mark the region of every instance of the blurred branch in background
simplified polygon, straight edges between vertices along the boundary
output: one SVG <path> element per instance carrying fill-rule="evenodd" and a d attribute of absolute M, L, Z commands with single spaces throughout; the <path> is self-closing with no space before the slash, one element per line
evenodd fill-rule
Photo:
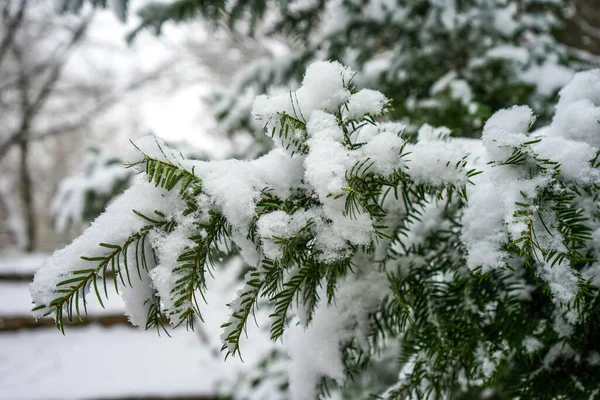
<path fill-rule="evenodd" d="M 38 75 L 30 75 L 27 70 L 29 62 L 26 58 L 25 51 L 29 43 L 20 43 L 14 39 L 18 26 L 6 33 L 11 36 L 10 42 L 18 77 L 16 91 L 19 97 L 18 116 L 19 121 L 16 129 L 8 134 L 8 138 L 0 146 L 0 163 L 12 146 L 17 146 L 20 154 L 20 190 L 24 213 L 24 221 L 26 236 L 26 241 L 23 246 L 25 251 L 31 251 L 35 248 L 37 239 L 35 223 L 36 219 L 36 213 L 33 195 L 33 184 L 29 162 L 29 142 L 28 137 L 35 118 L 43 108 L 45 103 L 54 90 L 56 84 L 59 80 L 71 49 L 78 44 L 83 37 L 91 17 L 84 17 L 73 32 L 67 44 L 52 57 L 53 62 L 46 64 L 49 66 L 42 79 L 36 79 Z M 16 18 L 20 15 L 21 11 L 26 12 L 22 5 Z"/>
<path fill-rule="evenodd" d="M 125 94 L 137 90 L 158 79 L 172 66 L 167 62 L 124 80 L 107 71 L 112 65 L 81 66 L 81 47 L 90 47 L 87 34 L 95 13 L 92 9 L 79 15 L 57 15 L 50 2 L 39 0 L 0 0 L 0 165 L 3 171 L 0 181 L 0 249 L 14 246 L 28 252 L 40 247 L 40 230 L 44 230 L 49 218 L 48 203 L 66 167 L 56 168 L 58 164 L 65 164 L 70 160 L 82 158 L 84 138 L 92 135 L 91 126 L 95 120 L 121 100 Z"/>
<path fill-rule="evenodd" d="M 14 147 L 18 155 L 19 191 L 23 208 L 21 229 L 26 234 L 19 237 L 23 242 L 18 244 L 29 252 L 35 247 L 36 239 L 35 220 L 36 216 L 32 191 L 33 186 L 29 162 L 30 150 L 27 137 L 35 121 L 60 79 L 65 64 L 72 48 L 76 46 L 83 37 L 90 20 L 89 16 L 81 18 L 70 33 L 68 40 L 51 49 L 41 67 L 35 62 L 40 59 L 37 46 L 51 28 L 47 26 L 32 26 L 32 3 L 28 1 L 17 2 L 9 0 L 4 0 L 2 10 L 2 24 L 5 28 L 0 41 L 0 81 L 2 85 L 1 101 L 3 120 L 0 143 L 0 163 Z"/>
<path fill-rule="evenodd" d="M 2 20 L 3 24 L 6 28 L 0 43 L 0 65 L 11 47 L 17 30 L 23 19 L 28 0 L 22 0 L 17 12 L 13 16 L 11 13 L 10 6 L 10 2 L 6 1 L 2 10 Z"/>
<path fill-rule="evenodd" d="M 17 90 L 21 98 L 20 113 L 20 123 L 17 129 L 9 135 L 0 146 L 0 162 L 9 150 L 16 143 L 25 141 L 30 132 L 30 128 L 34 119 L 43 107 L 48 98 L 53 92 L 57 83 L 60 79 L 64 66 L 68 59 L 70 51 L 81 41 L 89 24 L 91 16 L 83 19 L 72 34 L 68 44 L 62 49 L 56 51 L 49 62 L 45 63 L 46 68 L 33 74 L 27 70 L 32 60 L 26 58 L 24 51 L 31 43 L 25 43 L 21 44 L 13 43 L 12 50 L 16 64 L 18 77 L 17 82 Z M 40 74 L 48 76 L 39 82 L 35 82 Z M 34 96 L 30 94 L 35 90 Z"/>

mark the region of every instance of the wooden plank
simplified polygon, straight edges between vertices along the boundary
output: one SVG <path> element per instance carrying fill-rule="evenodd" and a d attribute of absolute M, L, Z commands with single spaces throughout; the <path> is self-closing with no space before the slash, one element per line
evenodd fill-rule
<path fill-rule="evenodd" d="M 8 272 L 0 272 L 0 281 L 15 282 L 28 282 L 28 283 L 33 281 L 34 275 L 30 273 Z M 112 271 L 106 273 L 107 280 L 112 280 L 113 276 Z"/>
<path fill-rule="evenodd" d="M 55 326 L 55 321 L 51 318 L 40 318 L 36 320 L 35 318 L 28 316 L 10 316 L 8 317 L 0 317 L 0 332 L 5 332 L 14 331 L 22 329 L 31 329 L 50 328 Z M 65 320 L 65 325 L 71 327 L 82 327 L 93 323 L 103 326 L 125 325 L 132 326 L 125 315 L 98 315 L 94 316 L 84 316 L 80 322 L 76 317 L 72 323 Z"/>
<path fill-rule="evenodd" d="M 191 395 L 187 396 L 153 396 L 131 397 L 110 397 L 110 400 L 227 400 L 230 398 L 218 397 L 214 397 L 200 396 Z M 90 400 L 108 400 L 108 398 L 96 398 Z"/>
<path fill-rule="evenodd" d="M 33 279 L 33 274 L 10 273 L 9 273 L 0 273 L 0 281 L 17 282 L 31 282 Z"/>

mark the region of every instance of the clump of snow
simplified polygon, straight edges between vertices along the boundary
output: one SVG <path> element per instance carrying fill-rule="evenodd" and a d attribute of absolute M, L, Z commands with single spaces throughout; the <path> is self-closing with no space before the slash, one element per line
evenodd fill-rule
<path fill-rule="evenodd" d="M 276 211 L 265 214 L 258 219 L 257 224 L 257 231 L 261 239 L 263 254 L 270 259 L 279 259 L 282 254 L 282 248 L 280 244 L 276 243 L 278 240 L 291 238 L 311 222 L 320 221 L 320 216 L 316 213 L 312 211 L 300 210 L 291 215 L 288 214 L 283 211 Z"/>
<path fill-rule="evenodd" d="M 332 112 L 336 111 L 342 103 L 347 101 L 350 97 L 350 93 L 347 86 L 356 73 L 338 62 L 323 62 L 317 61 L 308 67 L 300 89 L 297 92 L 301 109 L 309 113 L 316 109 L 320 109 L 328 112 Z"/>
<path fill-rule="evenodd" d="M 337 210 L 326 205 L 323 207 L 324 215 L 332 221 L 326 225 L 322 234 L 317 236 L 318 242 L 323 244 L 331 241 L 334 235 L 355 245 L 367 245 L 373 238 L 373 234 L 374 230 L 372 225 L 373 223 L 369 214 L 364 213 L 351 217 L 345 215 Z M 333 249 L 335 246 L 325 246 Z"/>
<path fill-rule="evenodd" d="M 561 337 L 566 338 L 571 336 L 574 329 L 573 325 L 577 318 L 577 313 L 575 310 L 571 310 L 565 313 L 560 305 L 554 311 L 554 319 L 552 329 Z"/>
<path fill-rule="evenodd" d="M 311 117 L 313 111 L 319 110 L 331 113 L 337 112 L 342 104 L 348 101 L 351 96 L 348 86 L 355 73 L 337 62 L 329 62 L 319 61 L 309 65 L 300 88 L 294 92 L 270 96 L 260 95 L 255 100 L 252 113 L 265 124 L 267 134 L 271 136 L 271 132 L 275 132 L 275 136 L 282 138 L 286 135 L 285 129 L 289 129 L 281 123 L 281 115 L 290 116 L 304 125 Z M 301 130 L 290 133 L 298 140 L 302 140 L 305 133 Z M 286 140 L 275 140 L 284 148 L 290 147 L 290 143 Z M 298 151 L 298 147 L 292 146 L 292 151 Z"/>
<path fill-rule="evenodd" d="M 450 94 L 453 99 L 461 101 L 464 105 L 469 106 L 473 100 L 474 95 L 472 90 L 470 86 L 466 80 L 458 79 L 451 82 L 449 86 L 450 88 Z"/>
<path fill-rule="evenodd" d="M 596 148 L 600 147 L 600 113 L 600 106 L 587 99 L 581 99 L 557 108 L 557 112 L 553 121 L 553 127 L 554 131 L 567 138 L 587 143 Z"/>
<path fill-rule="evenodd" d="M 589 71 L 577 75 L 561 92 L 554 119 L 551 125 L 533 136 L 527 133 L 535 119 L 530 108 L 521 106 L 499 111 L 490 118 L 484 127 L 482 141 L 487 153 L 486 159 L 501 163 L 484 166 L 482 175 L 474 178 L 475 185 L 468 188 L 469 203 L 464 212 L 462 238 L 468 250 L 467 265 L 471 268 L 481 267 L 485 270 L 500 267 L 506 261 L 507 255 L 502 249 L 504 244 L 528 234 L 529 229 L 534 229 L 536 239 L 544 249 L 566 253 L 561 234 L 555 229 L 554 215 L 544 211 L 544 223 L 535 215 L 536 209 L 533 205 L 527 207 L 542 190 L 554 185 L 553 190 L 562 190 L 553 177 L 553 169 L 541 170 L 533 177 L 530 171 L 518 164 L 502 165 L 517 150 L 525 153 L 526 157 L 536 157 L 560 163 L 560 173 L 556 179 L 568 183 L 589 184 L 598 181 L 598 171 L 589 164 L 595 156 L 600 142 L 600 108 L 593 102 L 600 100 L 597 88 L 600 88 L 600 71 Z M 539 275 L 546 281 L 557 305 L 572 303 L 578 290 L 578 279 L 568 263 L 562 262 L 551 266 L 545 263 L 539 266 Z M 566 327 L 572 323 L 574 317 L 569 313 L 570 322 L 566 321 Z"/>
<path fill-rule="evenodd" d="M 560 163 L 561 174 L 567 179 L 584 184 L 590 184 L 596 181 L 600 178 L 600 171 L 590 165 L 590 161 L 596 156 L 597 149 L 584 142 L 572 140 L 562 137 L 548 136 L 542 138 L 542 140 L 533 147 L 540 156 Z"/>
<path fill-rule="evenodd" d="M 463 218 L 464 228 L 462 232 L 462 240 L 466 244 L 468 253 L 467 266 L 472 269 L 482 266 L 484 270 L 497 268 L 501 267 L 508 255 L 502 248 L 507 239 L 507 233 L 504 227 L 504 203 L 497 197 L 496 186 L 492 183 L 477 183 L 477 190 L 469 190 L 469 205 L 465 211 Z"/>
<path fill-rule="evenodd" d="M 600 148 L 600 98 L 600 70 L 597 69 L 588 71 L 577 73 L 571 82 L 560 91 L 560 97 L 556 107 L 556 112 L 553 120 L 548 132 L 548 136 L 557 136 L 586 143 L 597 149 Z"/>
<path fill-rule="evenodd" d="M 434 127 L 428 124 L 423 124 L 419 129 L 417 138 L 419 142 L 425 142 L 441 140 L 447 139 L 451 133 L 450 129 L 446 127 Z"/>
<path fill-rule="evenodd" d="M 591 352 L 587 360 L 588 364 L 592 366 L 596 366 L 600 365 L 600 353 L 599 353 L 595 351 Z"/>
<path fill-rule="evenodd" d="M 513 3 L 509 3 L 506 7 L 501 8 L 501 7 L 495 9 L 493 16 L 494 18 L 494 28 L 500 32 L 505 36 L 510 37 L 515 31 L 519 29 L 519 24 L 515 18 L 518 12 L 517 4 Z"/>
<path fill-rule="evenodd" d="M 451 70 L 438 79 L 430 88 L 430 93 L 433 95 L 437 94 L 447 89 L 452 82 L 457 78 L 457 74 L 455 70 Z"/>
<path fill-rule="evenodd" d="M 293 189 L 302 187 L 302 159 L 297 157 L 289 157 L 282 149 L 275 149 L 264 156 L 252 161 L 231 160 L 212 162 L 197 161 L 192 166 L 195 174 L 202 179 L 203 192 L 208 196 L 218 210 L 222 212 L 235 229 L 246 230 L 255 213 L 256 203 L 260 197 L 262 188 L 270 188 L 276 196 L 283 200 L 291 195 Z"/>
<path fill-rule="evenodd" d="M 599 177 L 599 171 L 591 166 L 590 162 L 595 156 L 600 147 L 600 88 L 600 70 L 593 70 L 577 73 L 571 82 L 560 91 L 560 96 L 552 123 L 540 132 L 539 136 L 542 140 L 533 147 L 542 156 L 560 163 L 562 175 L 567 179 L 584 184 L 589 184 L 597 181 Z"/>
<path fill-rule="evenodd" d="M 498 350 L 493 352 L 487 351 L 481 345 L 476 352 L 477 359 L 481 370 L 484 377 L 488 379 L 494 374 L 497 368 L 501 358 L 502 352 Z"/>
<path fill-rule="evenodd" d="M 401 123 L 395 122 L 379 122 L 375 124 L 365 124 L 361 126 L 352 134 L 352 138 L 354 138 L 356 143 L 367 143 L 373 139 L 377 135 L 383 132 L 389 132 L 399 136 L 405 131 L 406 125 Z"/>
<path fill-rule="evenodd" d="M 408 169 L 407 173 L 415 182 L 442 186 L 446 184 L 461 186 L 467 182 L 467 175 L 465 169 L 465 154 L 450 141 L 427 141 L 414 144 L 407 144 L 405 148 L 406 157 L 405 164 Z"/>
<path fill-rule="evenodd" d="M 334 115 L 320 110 L 315 110 L 307 123 L 307 132 L 309 137 L 319 139 L 330 139 L 337 142 L 342 142 L 344 135 Z"/>
<path fill-rule="evenodd" d="M 316 137 L 311 139 L 307 142 L 310 148 L 310 150 L 304 162 L 306 180 L 314 189 L 322 202 L 327 202 L 331 203 L 329 197 L 343 194 L 343 188 L 347 186 L 346 177 L 346 171 L 350 170 L 359 160 L 358 158 L 359 154 L 348 149 L 340 143 L 330 138 L 322 138 Z"/>
<path fill-rule="evenodd" d="M 487 121 L 483 130 L 482 139 L 483 144 L 490 155 L 491 160 L 504 161 L 510 157 L 513 152 L 513 149 L 518 147 L 523 143 L 527 141 L 527 132 L 536 119 L 532 110 L 526 106 L 515 106 L 511 108 L 498 111 Z"/>
<path fill-rule="evenodd" d="M 560 98 L 555 109 L 559 110 L 566 105 L 573 103 L 579 100 L 586 99 L 595 104 L 600 104 L 600 69 L 592 69 L 592 70 L 580 72 L 575 75 L 569 84 L 560 91 Z"/>
<path fill-rule="evenodd" d="M 578 290 L 578 282 L 577 278 L 568 264 L 564 263 L 558 263 L 553 266 L 546 264 L 543 265 L 542 270 L 542 275 L 544 279 L 548 284 L 553 295 L 556 301 L 566 304 L 569 304 L 573 299 Z"/>
<path fill-rule="evenodd" d="M 368 115 L 371 116 L 376 116 L 381 115 L 388 101 L 381 92 L 369 89 L 362 89 L 351 96 L 347 104 L 347 109 L 348 111 L 347 118 L 353 120 L 359 120 Z"/>
<path fill-rule="evenodd" d="M 559 342 L 551 347 L 544 357 L 542 363 L 545 369 L 550 368 L 553 363 L 560 358 L 573 359 L 579 363 L 579 358 L 569 344 L 563 342 Z"/>
<path fill-rule="evenodd" d="M 195 218 L 194 213 L 184 217 L 176 215 L 177 224 L 175 228 L 167 234 L 161 230 L 153 230 L 152 234 L 149 238 L 156 253 L 158 261 L 157 265 L 150 271 L 149 275 L 152 281 L 152 285 L 156 290 L 161 298 L 163 309 L 168 313 L 171 323 L 175 326 L 181 322 L 180 316 L 184 311 L 193 307 L 191 299 L 181 302 L 178 296 L 174 295 L 177 286 L 181 279 L 190 273 L 188 268 L 184 269 L 179 268 L 181 264 L 178 257 L 187 250 L 195 248 L 195 243 L 189 239 L 197 233 L 194 225 L 199 218 Z"/>
<path fill-rule="evenodd" d="M 401 151 L 404 144 L 404 140 L 394 133 L 384 131 L 375 136 L 363 146 L 360 149 L 363 157 L 368 158 L 372 165 L 373 170 L 384 176 L 389 176 L 402 167 L 402 156 Z"/>
<path fill-rule="evenodd" d="M 291 359 L 289 368 L 290 390 L 291 395 L 294 400 L 312 400 L 317 398 L 317 386 L 322 378 L 328 377 L 342 384 L 345 379 L 344 365 L 342 359 L 342 348 L 355 338 L 364 345 L 367 338 L 371 331 L 369 315 L 377 310 L 381 300 L 388 291 L 388 283 L 385 275 L 375 271 L 372 271 L 358 279 L 341 283 L 337 292 L 335 305 L 322 305 L 316 309 L 311 324 L 306 328 L 301 325 L 290 327 L 284 335 L 284 345 Z"/>
<path fill-rule="evenodd" d="M 143 267 L 138 271 L 130 271 L 131 283 L 132 286 L 125 285 L 120 288 L 120 294 L 123 300 L 125 306 L 124 311 L 132 325 L 140 327 L 145 327 L 147 322 L 148 313 L 153 302 L 153 297 L 155 293 L 149 274 Z"/>
<path fill-rule="evenodd" d="M 464 212 L 462 238 L 467 247 L 467 265 L 472 269 L 480 267 L 484 270 L 497 268 L 503 265 L 508 255 L 502 248 L 511 234 L 514 239 L 520 237 L 522 231 L 527 228 L 523 220 L 515 220 L 516 202 L 527 202 L 521 195 L 526 194 L 529 198 L 534 197 L 538 189 L 546 184 L 546 176 L 535 179 L 526 179 L 517 167 L 485 165 L 483 173 L 474 179 L 475 184 L 467 188 L 469 202 Z M 487 153 L 485 159 L 503 161 L 510 157 L 515 149 L 528 140 L 527 132 L 534 119 L 532 111 L 527 107 L 512 107 L 514 108 L 499 111 L 490 118 L 484 127 L 482 141 Z"/>
<path fill-rule="evenodd" d="M 295 232 L 290 228 L 291 220 L 291 216 L 283 211 L 275 211 L 261 216 L 257 222 L 257 231 L 261 238 L 262 242 L 262 249 L 265 256 L 271 259 L 279 259 L 282 255 L 282 246 L 276 243 L 277 238 L 286 239 L 292 236 Z"/>

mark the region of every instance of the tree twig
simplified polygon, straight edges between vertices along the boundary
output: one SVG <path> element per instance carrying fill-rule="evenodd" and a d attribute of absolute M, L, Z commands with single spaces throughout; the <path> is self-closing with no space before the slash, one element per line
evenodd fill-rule
<path fill-rule="evenodd" d="M 11 2 L 8 2 L 4 12 L 3 18 L 3 22 L 6 23 L 6 31 L 0 42 L 0 66 L 9 50 L 12 46 L 17 30 L 23 19 L 28 4 L 28 0 L 21 0 L 18 11 L 14 17 L 10 18 L 9 12 L 8 8 Z"/>
<path fill-rule="evenodd" d="M 27 134 L 28 130 L 25 125 L 31 126 L 33 120 L 39 111 L 44 105 L 60 77 L 67 60 L 67 55 L 78 42 L 82 39 L 91 19 L 91 14 L 81 22 L 75 30 L 69 42 L 60 55 L 56 58 L 56 62 L 53 66 L 48 77 L 43 83 L 34 100 L 29 102 L 26 108 L 22 110 L 21 122 L 19 128 L 8 137 L 4 142 L 0 144 L 0 161 L 4 158 L 12 146 L 23 140 Z"/>

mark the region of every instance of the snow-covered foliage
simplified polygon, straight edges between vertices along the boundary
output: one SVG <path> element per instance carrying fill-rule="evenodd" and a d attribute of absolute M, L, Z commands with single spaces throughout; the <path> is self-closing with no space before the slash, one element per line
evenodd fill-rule
<path fill-rule="evenodd" d="M 359 84 L 377 89 L 393 101 L 395 118 L 403 118 L 408 123 L 407 132 L 413 134 L 422 123 L 449 126 L 455 136 L 476 136 L 491 113 L 514 104 L 531 104 L 544 124 L 552 114 L 552 106 L 556 93 L 573 77 L 572 54 L 556 40 L 554 33 L 561 28 L 570 0 L 531 0 L 524 2 L 517 0 L 474 0 L 460 1 L 414 0 L 385 1 L 381 0 L 355 1 L 307 2 L 303 11 L 274 13 L 264 24 L 263 30 L 277 33 L 276 38 L 287 37 L 288 51 L 271 58 L 262 58 L 242 69 L 215 106 L 223 128 L 232 132 L 252 126 L 248 119 L 252 96 L 268 91 L 276 92 L 301 77 L 306 65 L 314 59 L 334 59 L 358 71 L 355 81 Z M 304 30 L 307 24 L 312 24 L 314 29 Z"/>
<path fill-rule="evenodd" d="M 133 167 L 149 178 L 126 190 L 74 243 L 56 252 L 36 275 L 31 289 L 36 315 L 54 314 L 59 328 L 83 312 L 89 291 L 101 299 L 111 269 L 132 323 L 147 328 L 160 325 L 164 314 L 173 326 L 193 326 L 195 315 L 202 316 L 202 301 L 211 270 L 224 254 L 239 252 L 246 264 L 245 285 L 232 298 L 230 319 L 223 324 L 223 352 L 234 357 L 244 354 L 239 342 L 257 307 L 268 310 L 272 340 L 282 339 L 288 357 L 289 396 L 294 400 L 315 399 L 326 381 L 334 381 L 360 399 L 374 392 L 386 399 L 441 398 L 480 392 L 525 398 L 580 397 L 598 390 L 598 300 L 600 237 L 599 202 L 600 70 L 579 73 L 561 92 L 552 123 L 531 133 L 535 113 L 524 105 L 498 111 L 486 122 L 481 139 L 453 138 L 447 128 L 422 125 L 416 137 L 406 133 L 404 124 L 375 120 L 389 109 L 390 102 L 378 92 L 358 89 L 351 83 L 355 72 L 337 62 L 316 62 L 309 67 L 297 91 L 256 97 L 252 111 L 274 143 L 274 150 L 255 160 L 200 161 L 186 158 L 151 136 L 137 140 Z M 281 379 L 282 361 L 277 357 L 264 367 Z M 348 381 L 348 376 L 371 376 L 358 387 Z M 373 373 L 381 361 L 392 377 Z M 399 363 L 389 356 L 398 351 Z"/>
<path fill-rule="evenodd" d="M 131 184 L 133 172 L 124 167 L 122 160 L 96 148 L 89 148 L 81 170 L 75 174 L 62 180 L 51 206 L 51 211 L 54 218 L 55 231 L 65 232 L 70 225 L 78 225 L 92 220 L 104 210 L 111 199 L 118 195 Z"/>
<path fill-rule="evenodd" d="M 408 124 L 407 133 L 414 134 L 422 123 L 449 126 L 455 136 L 477 136 L 485 120 L 495 111 L 516 104 L 530 104 L 538 116 L 538 122 L 544 124 L 551 116 L 556 94 L 574 75 L 576 55 L 557 40 L 573 6 L 573 0 L 379 0 L 351 1 L 329 0 L 313 1 L 239 0 L 228 2 L 209 0 L 201 2 L 182 0 L 139 5 L 136 12 L 139 23 L 132 36 L 147 28 L 159 34 L 165 23 L 187 21 L 200 16 L 210 20 L 223 20 L 236 32 L 253 36 L 261 42 L 277 42 L 276 50 L 238 67 L 239 73 L 215 96 L 214 109 L 222 129 L 232 133 L 244 132 L 259 133 L 261 129 L 249 118 L 255 96 L 267 92 L 275 94 L 294 83 L 299 84 L 307 65 L 316 60 L 336 60 L 357 70 L 356 83 L 376 89 L 393 101 L 395 109 L 392 114 L 395 119 L 404 118 Z M 120 19 L 130 1 L 126 0 L 113 0 L 113 10 Z M 81 6 L 81 0 L 70 7 L 67 0 L 55 0 L 62 10 Z M 105 3 L 87 0 L 93 4 Z"/>

